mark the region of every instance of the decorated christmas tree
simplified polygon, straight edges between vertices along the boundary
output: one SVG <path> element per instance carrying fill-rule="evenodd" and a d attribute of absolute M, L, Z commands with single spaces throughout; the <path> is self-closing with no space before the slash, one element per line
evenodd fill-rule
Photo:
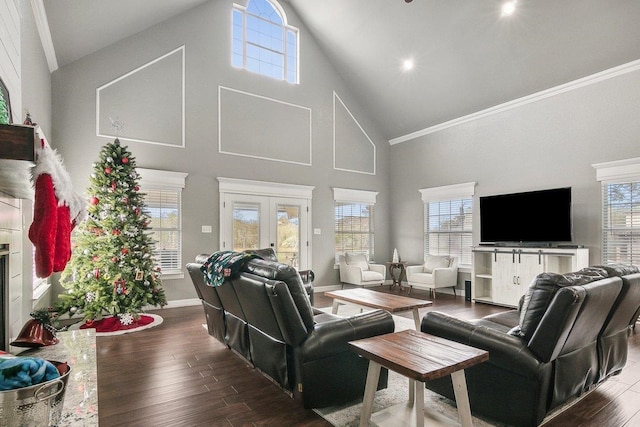
<path fill-rule="evenodd" d="M 68 291 L 60 296 L 60 301 L 57 307 L 59 314 L 79 312 L 89 323 L 109 315 L 118 317 L 123 326 L 136 320 L 145 306 L 166 306 L 166 298 L 161 284 L 160 273 L 152 254 L 155 243 L 149 230 L 150 217 L 146 214 L 143 197 L 138 184 L 139 177 L 136 171 L 135 158 L 117 139 L 102 148 L 99 159 L 95 164 L 88 189 L 89 204 L 87 208 L 88 218 L 74 230 L 72 256 L 61 276 L 62 286 Z"/>

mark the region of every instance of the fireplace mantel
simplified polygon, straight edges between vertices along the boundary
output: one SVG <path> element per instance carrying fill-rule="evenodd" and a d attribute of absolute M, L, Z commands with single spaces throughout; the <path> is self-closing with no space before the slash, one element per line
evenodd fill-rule
<path fill-rule="evenodd" d="M 35 152 L 37 140 L 37 134 L 33 126 L 19 125 L 8 125 L 0 124 L 0 192 L 12 197 L 20 199 L 33 199 L 33 193 L 31 179 L 31 169 L 34 165 L 35 159 Z"/>

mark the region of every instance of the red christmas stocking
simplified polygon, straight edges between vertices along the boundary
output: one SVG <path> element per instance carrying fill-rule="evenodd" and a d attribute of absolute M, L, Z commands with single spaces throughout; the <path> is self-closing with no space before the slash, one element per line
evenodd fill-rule
<path fill-rule="evenodd" d="M 71 244 L 70 239 L 71 231 L 75 224 L 84 218 L 84 202 L 81 197 L 75 194 L 72 189 L 70 177 L 64 168 L 61 159 L 55 151 L 49 147 L 42 141 L 41 147 L 39 147 L 36 166 L 34 170 L 35 188 L 34 215 L 33 222 L 29 230 L 29 238 L 35 247 L 35 258 L 36 276 L 43 278 L 49 277 L 53 272 L 60 272 L 64 269 L 71 256 Z"/>
<path fill-rule="evenodd" d="M 47 174 L 40 174 L 36 180 L 34 210 L 34 218 L 28 234 L 31 241 L 35 247 L 35 259 L 36 275 L 41 278 L 49 277 L 53 271 L 58 223 L 58 216 L 57 201 L 54 190 L 51 175 Z"/>
<path fill-rule="evenodd" d="M 56 230 L 54 259 L 53 264 L 53 272 L 60 272 L 64 270 L 71 257 L 71 247 L 70 238 L 72 226 L 72 222 L 70 216 L 70 210 L 68 206 L 65 205 L 57 207 L 57 216 L 58 222 Z"/>

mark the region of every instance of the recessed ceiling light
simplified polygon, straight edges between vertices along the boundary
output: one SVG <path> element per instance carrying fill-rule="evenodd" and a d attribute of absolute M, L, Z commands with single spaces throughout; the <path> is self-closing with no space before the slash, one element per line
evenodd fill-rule
<path fill-rule="evenodd" d="M 501 11 L 501 15 L 504 16 L 510 16 L 515 12 L 516 6 L 516 0 L 511 0 L 503 3 Z"/>
<path fill-rule="evenodd" d="M 413 69 L 414 67 L 414 63 L 413 59 L 410 58 L 403 61 L 402 68 L 405 71 L 409 71 Z"/>

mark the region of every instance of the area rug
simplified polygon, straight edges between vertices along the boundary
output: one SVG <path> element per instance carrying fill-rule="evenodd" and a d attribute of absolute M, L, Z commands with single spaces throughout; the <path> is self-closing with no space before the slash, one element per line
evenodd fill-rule
<path fill-rule="evenodd" d="M 112 316 L 101 319 L 88 324 L 88 323 L 79 322 L 68 329 L 86 329 L 91 328 L 96 330 L 96 336 L 107 336 L 118 335 L 140 331 L 154 327 L 162 324 L 163 320 L 161 316 L 153 314 L 142 314 L 139 319 L 133 319 L 131 323 L 127 325 L 123 325 L 120 321 L 118 317 Z"/>
<path fill-rule="evenodd" d="M 397 404 L 408 402 L 408 378 L 389 370 L 387 388 L 376 392 L 374 400 L 373 413 Z M 343 405 L 317 409 L 313 410 L 336 427 L 351 427 L 359 425 L 362 402 L 356 401 Z M 454 402 L 425 388 L 425 408 L 441 417 L 449 419 L 454 423 L 458 423 L 458 412 Z M 406 318 L 401 316 L 393 315 L 395 326 L 395 332 L 408 329 L 414 329 L 415 325 L 413 319 Z M 348 305 L 341 305 L 338 309 L 338 316 L 350 316 L 361 312 L 360 308 Z M 491 427 L 500 426 L 500 424 L 494 424 L 474 416 L 472 424 L 476 427 Z M 319 309 L 331 314 L 332 307 Z"/>
<path fill-rule="evenodd" d="M 389 371 L 388 382 L 387 388 L 376 392 L 374 400 L 373 413 L 377 412 L 397 404 L 408 402 L 408 380 L 404 377 L 392 371 Z M 354 427 L 359 425 L 362 402 L 356 401 L 345 405 L 323 408 L 313 410 L 334 426 L 339 427 Z M 459 422 L 457 409 L 454 402 L 425 388 L 425 408 L 443 418 L 449 419 L 454 424 Z M 494 424 L 473 416 L 473 425 L 476 427 L 490 427 L 501 426 L 501 424 Z"/>

